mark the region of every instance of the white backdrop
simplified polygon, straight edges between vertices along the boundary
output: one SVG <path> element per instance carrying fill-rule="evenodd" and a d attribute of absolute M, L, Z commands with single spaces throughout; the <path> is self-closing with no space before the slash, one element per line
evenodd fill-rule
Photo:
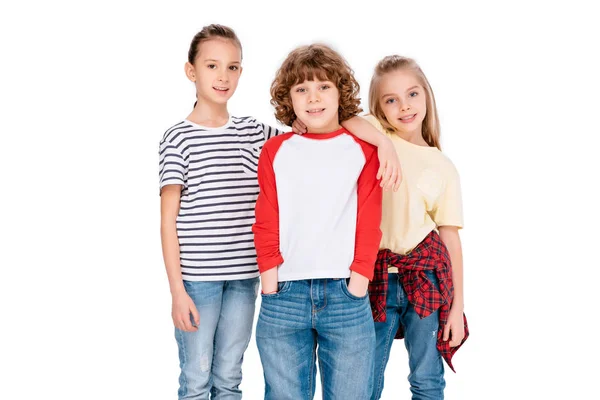
<path fill-rule="evenodd" d="M 592 9 L 573 0 L 561 6 L 543 2 L 454 2 L 310 1 L 250 2 L 217 0 L 209 2 L 104 1 L 100 2 L 5 2 L 0 6 L 1 196 L 0 360 L 2 371 L 0 399 L 175 399 L 179 368 L 170 312 L 170 296 L 161 256 L 159 232 L 158 144 L 165 129 L 187 116 L 194 102 L 194 89 L 182 72 L 190 40 L 202 26 L 214 22 L 235 28 L 244 46 L 243 75 L 229 108 L 232 115 L 251 115 L 275 125 L 268 89 L 277 67 L 294 46 L 319 41 L 330 44 L 347 58 L 362 86 L 363 108 L 367 109 L 368 85 L 373 67 L 381 57 L 394 53 L 413 57 L 421 64 L 435 91 L 441 120 L 443 148 L 461 173 L 466 224 L 462 234 L 465 262 L 465 300 L 472 336 L 454 358 L 458 374 L 447 371 L 446 399 L 594 399 L 598 368 L 597 324 L 598 214 L 598 95 L 600 88 L 597 40 L 600 34 Z M 409 399 L 406 352 L 402 342 L 394 343 L 383 399 Z M 243 389 L 247 400 L 261 399 L 263 387 L 262 371 L 253 337 L 245 358 Z"/>

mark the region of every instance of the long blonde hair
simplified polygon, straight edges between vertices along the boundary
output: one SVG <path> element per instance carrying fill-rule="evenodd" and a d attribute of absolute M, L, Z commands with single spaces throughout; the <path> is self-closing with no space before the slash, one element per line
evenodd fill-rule
<path fill-rule="evenodd" d="M 409 70 L 413 72 L 426 93 L 426 101 L 427 111 L 422 126 L 422 136 L 429 146 L 436 147 L 441 150 L 440 141 L 440 125 L 433 91 L 426 77 L 419 66 L 413 59 L 396 55 L 391 55 L 384 58 L 376 65 L 373 76 L 371 80 L 369 94 L 369 103 L 370 113 L 377 118 L 388 132 L 394 133 L 396 130 L 387 120 L 379 102 L 379 84 L 384 76 L 389 73 L 399 70 Z"/>

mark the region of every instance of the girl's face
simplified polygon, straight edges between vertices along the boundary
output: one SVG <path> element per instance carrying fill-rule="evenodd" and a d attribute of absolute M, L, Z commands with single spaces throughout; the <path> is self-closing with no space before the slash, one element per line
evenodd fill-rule
<path fill-rule="evenodd" d="M 408 70 L 397 70 L 386 74 L 382 77 L 379 83 L 379 104 L 388 122 L 401 134 L 407 134 L 422 133 L 422 124 L 427 112 L 426 99 L 426 94 L 425 90 L 417 79 L 414 73 Z"/>
<path fill-rule="evenodd" d="M 199 45 L 198 53 L 194 65 L 186 62 L 186 73 L 189 79 L 195 83 L 198 99 L 208 102 L 218 104 L 226 104 L 229 99 L 236 90 L 242 69 L 241 64 L 241 50 L 232 41 L 216 38 L 201 42 Z"/>

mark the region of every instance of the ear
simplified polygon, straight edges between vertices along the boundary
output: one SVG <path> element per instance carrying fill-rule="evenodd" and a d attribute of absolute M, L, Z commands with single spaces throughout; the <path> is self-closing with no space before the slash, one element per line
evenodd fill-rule
<path fill-rule="evenodd" d="M 191 63 L 187 62 L 186 62 L 184 66 L 185 73 L 188 79 L 192 82 L 196 82 L 196 75 L 194 66 Z"/>
<path fill-rule="evenodd" d="M 240 70 L 240 77 L 243 71 L 243 68 L 240 64 L 239 72 Z"/>

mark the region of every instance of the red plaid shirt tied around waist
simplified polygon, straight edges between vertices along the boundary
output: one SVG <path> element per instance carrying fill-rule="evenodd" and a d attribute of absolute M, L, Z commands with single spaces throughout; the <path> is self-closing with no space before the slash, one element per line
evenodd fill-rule
<path fill-rule="evenodd" d="M 443 331 L 447 321 L 454 294 L 451 263 L 447 248 L 436 231 L 432 231 L 418 246 L 406 255 L 401 255 L 394 253 L 387 249 L 379 251 L 375 267 L 373 280 L 369 283 L 369 292 L 374 322 L 386 322 L 386 306 L 388 286 L 388 267 L 397 267 L 400 281 L 409 301 L 414 307 L 420 318 L 424 318 L 439 309 L 439 326 L 437 340 L 437 347 L 449 367 L 455 372 L 454 368 L 451 362 L 452 357 L 462 345 L 469 335 L 466 317 L 463 313 L 465 336 L 459 347 L 449 347 L 449 341 L 443 341 Z M 425 271 L 429 270 L 434 270 L 439 282 L 439 290 L 427 277 Z M 400 326 L 395 338 L 401 340 L 404 336 L 403 327 Z"/>

